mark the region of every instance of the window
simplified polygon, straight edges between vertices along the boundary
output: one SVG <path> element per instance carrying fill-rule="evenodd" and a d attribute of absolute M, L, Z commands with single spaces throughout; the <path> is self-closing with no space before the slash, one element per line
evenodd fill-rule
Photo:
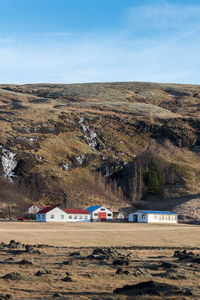
<path fill-rule="evenodd" d="M 45 215 L 43 213 L 43 218 L 45 218 Z"/>
<path fill-rule="evenodd" d="M 85 214 L 84 219 L 87 219 L 87 215 L 86 216 Z"/>
<path fill-rule="evenodd" d="M 157 219 L 157 215 L 155 213 L 154 218 L 155 219 Z"/>
<path fill-rule="evenodd" d="M 61 215 L 61 219 L 64 219 L 64 215 Z"/>
<path fill-rule="evenodd" d="M 94 216 L 98 216 L 98 213 L 94 213 Z"/>
<path fill-rule="evenodd" d="M 74 215 L 74 219 L 77 219 L 77 215 Z"/>
<path fill-rule="evenodd" d="M 40 219 L 40 214 L 38 214 L 38 219 Z"/>
<path fill-rule="evenodd" d="M 105 208 L 102 208 L 99 210 L 104 211 L 105 211 Z"/>
<path fill-rule="evenodd" d="M 113 215 L 110 213 L 108 213 L 107 216 L 111 217 Z"/>
<path fill-rule="evenodd" d="M 53 219 L 54 219 L 54 215 L 51 215 L 50 218 Z"/>
<path fill-rule="evenodd" d="M 83 218 L 82 215 L 79 215 L 79 219 L 82 219 Z"/>
<path fill-rule="evenodd" d="M 145 214 L 142 214 L 142 219 L 145 219 Z"/>
<path fill-rule="evenodd" d="M 69 215 L 69 219 L 72 219 L 72 215 Z"/>

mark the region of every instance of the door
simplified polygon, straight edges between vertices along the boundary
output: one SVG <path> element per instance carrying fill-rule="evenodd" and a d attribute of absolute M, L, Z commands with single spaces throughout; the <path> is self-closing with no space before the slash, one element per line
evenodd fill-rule
<path fill-rule="evenodd" d="M 106 212 L 99 212 L 98 214 L 98 218 L 101 220 L 106 220 Z"/>
<path fill-rule="evenodd" d="M 136 215 L 133 215 L 133 222 L 138 222 L 138 215 L 134 214 Z"/>

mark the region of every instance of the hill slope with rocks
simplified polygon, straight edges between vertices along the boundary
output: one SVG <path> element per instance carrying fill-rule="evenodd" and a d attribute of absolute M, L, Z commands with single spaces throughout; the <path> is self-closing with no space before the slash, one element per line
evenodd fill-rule
<path fill-rule="evenodd" d="M 168 209 L 177 211 L 186 217 L 200 218 L 200 165 L 199 161 L 200 153 L 200 86 L 190 85 L 166 84 L 131 82 L 119 82 L 121 83 L 55 84 L 0 85 L 0 175 L 25 186 L 28 192 L 28 199 L 45 204 L 57 204 L 69 207 L 86 207 L 93 204 L 105 204 L 114 210 L 132 207 L 154 209 Z M 163 179 L 159 191 L 151 193 L 144 181 L 144 173 L 148 170 L 152 156 Z"/>

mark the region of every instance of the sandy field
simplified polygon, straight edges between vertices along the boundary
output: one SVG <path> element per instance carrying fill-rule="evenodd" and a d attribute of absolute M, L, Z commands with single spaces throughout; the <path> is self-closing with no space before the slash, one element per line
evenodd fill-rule
<path fill-rule="evenodd" d="M 136 246 L 183 247 L 200 247 L 200 226 L 179 224 L 173 225 L 169 225 L 129 223 L 49 223 L 23 222 L 0 222 L 0 242 L 8 243 L 11 239 L 27 244 L 37 244 L 39 243 L 56 246 L 74 247 L 95 246 Z"/>

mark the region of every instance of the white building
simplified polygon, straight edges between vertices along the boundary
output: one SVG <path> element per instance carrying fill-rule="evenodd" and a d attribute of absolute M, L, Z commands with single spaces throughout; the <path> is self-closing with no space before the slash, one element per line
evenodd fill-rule
<path fill-rule="evenodd" d="M 69 222 L 90 222 L 91 218 L 90 212 L 86 209 L 63 209 L 63 211 L 67 214 L 67 218 L 66 221 Z"/>
<path fill-rule="evenodd" d="M 91 216 L 91 220 L 97 221 L 100 220 L 112 220 L 113 218 L 113 213 L 112 211 L 108 209 L 103 206 L 91 206 L 86 209 L 90 212 Z"/>
<path fill-rule="evenodd" d="M 36 221 L 39 222 L 90 222 L 90 213 L 85 209 L 61 209 L 57 207 L 45 207 L 45 208 L 39 211 L 36 215 Z"/>
<path fill-rule="evenodd" d="M 125 219 L 125 214 L 121 212 L 119 214 L 118 212 L 117 219 L 119 221 L 124 221 Z"/>
<path fill-rule="evenodd" d="M 39 222 L 63 222 L 67 220 L 67 215 L 64 211 L 59 208 L 54 206 L 55 207 L 50 206 L 48 207 L 46 207 L 38 212 L 36 215 L 36 221 Z"/>
<path fill-rule="evenodd" d="M 129 222 L 133 222 L 150 223 L 177 223 L 177 214 L 173 212 L 165 211 L 151 211 L 143 210 L 139 210 L 135 212 L 129 214 L 128 219 Z"/>
<path fill-rule="evenodd" d="M 46 207 L 44 206 L 39 205 L 35 204 L 32 204 L 28 209 L 28 214 L 33 214 L 34 215 L 42 209 Z"/>

